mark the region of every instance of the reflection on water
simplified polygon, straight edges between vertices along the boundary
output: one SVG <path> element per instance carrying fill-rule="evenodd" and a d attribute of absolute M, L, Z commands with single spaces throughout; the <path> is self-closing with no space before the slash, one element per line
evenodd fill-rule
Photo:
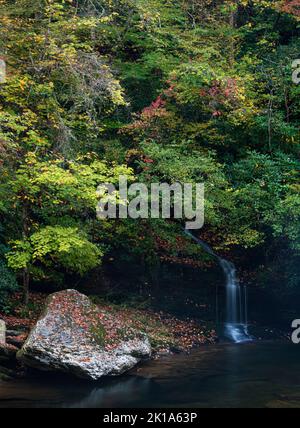
<path fill-rule="evenodd" d="M 300 407 L 300 372 L 299 368 L 300 354 L 300 347 L 294 345 L 274 343 L 251 343 L 240 345 L 221 345 L 202 348 L 188 356 L 182 355 L 165 358 L 159 361 L 152 361 L 126 376 L 120 378 L 110 379 L 94 384 L 77 381 L 73 379 L 49 376 L 16 381 L 9 383 L 0 383 L 0 407 L 69 407 L 73 408 L 166 407 L 197 407 L 201 408 L 230 407 Z"/>
<path fill-rule="evenodd" d="M 149 379 L 145 379 L 137 377 L 130 377 L 125 380 L 114 382 L 110 385 L 108 384 L 104 387 L 94 387 L 88 395 L 82 399 L 80 399 L 76 402 L 68 405 L 67 407 L 74 408 L 97 408 L 102 407 L 106 408 L 117 407 L 119 402 L 121 407 L 131 407 L 132 403 L 141 400 L 146 402 L 148 397 L 155 393 L 156 385 Z"/>

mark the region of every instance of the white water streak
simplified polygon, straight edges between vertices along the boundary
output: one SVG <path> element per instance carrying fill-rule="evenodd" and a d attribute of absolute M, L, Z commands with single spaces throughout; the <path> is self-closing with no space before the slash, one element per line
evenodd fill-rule
<path fill-rule="evenodd" d="M 251 340 L 248 334 L 247 295 L 247 287 L 244 288 L 244 300 L 242 296 L 243 291 L 238 280 L 234 264 L 225 259 L 222 258 L 217 254 L 204 242 L 197 238 L 189 231 L 185 229 L 185 233 L 196 242 L 209 254 L 216 258 L 220 265 L 226 277 L 226 309 L 225 332 L 225 336 L 229 339 L 237 343 L 247 342 Z M 243 309 L 243 299 L 245 305 L 244 312 Z"/>

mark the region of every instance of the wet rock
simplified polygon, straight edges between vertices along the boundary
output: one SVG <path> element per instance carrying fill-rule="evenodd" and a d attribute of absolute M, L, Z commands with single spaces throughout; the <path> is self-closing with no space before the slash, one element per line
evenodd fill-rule
<path fill-rule="evenodd" d="M 33 368 L 46 371 L 55 371 L 69 373 L 81 378 L 97 380 L 104 376 L 114 376 L 122 374 L 131 369 L 142 360 L 151 356 L 151 346 L 146 335 L 132 330 L 127 337 L 122 336 L 113 346 L 106 337 L 105 328 L 100 320 L 102 315 L 90 299 L 74 290 L 68 290 L 51 295 L 48 300 L 45 311 L 35 327 L 30 334 L 18 356 L 19 360 L 26 365 Z"/>
<path fill-rule="evenodd" d="M 14 360 L 18 351 L 18 349 L 13 346 L 9 345 L 0 345 L 0 358 L 10 360 Z"/>
<path fill-rule="evenodd" d="M 24 332 L 21 330 L 7 330 L 7 337 L 17 337 Z"/>
<path fill-rule="evenodd" d="M 18 337 L 12 337 L 8 336 L 7 339 L 7 343 L 14 346 L 19 349 L 21 349 L 24 344 L 25 340 L 25 339 Z"/>
<path fill-rule="evenodd" d="M 0 380 L 7 380 L 8 374 L 7 375 L 6 369 L 15 369 L 17 365 L 16 355 L 18 351 L 18 349 L 13 346 L 9 345 L 5 345 L 5 346 L 1 345 L 3 346 L 0 346 Z M 8 377 L 12 377 L 11 375 Z"/>
<path fill-rule="evenodd" d="M 6 323 L 2 320 L 0 320 L 0 345 L 5 345 L 6 341 Z"/>
<path fill-rule="evenodd" d="M 0 380 L 7 381 L 9 381 L 15 378 L 16 376 L 16 372 L 12 370 L 2 366 L 0 366 Z"/>

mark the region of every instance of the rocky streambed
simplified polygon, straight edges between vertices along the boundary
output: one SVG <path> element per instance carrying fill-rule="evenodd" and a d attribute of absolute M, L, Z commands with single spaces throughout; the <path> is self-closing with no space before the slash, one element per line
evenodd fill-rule
<path fill-rule="evenodd" d="M 28 320 L 24 320 L 24 323 L 19 319 L 12 318 L 11 323 L 7 325 L 3 320 L 0 324 L 1 329 L 0 352 L 0 380 L 8 381 L 17 377 L 21 377 L 24 373 L 24 369 L 20 363 L 17 359 L 17 352 L 21 349 L 29 334 L 30 330 L 30 326 Z"/>

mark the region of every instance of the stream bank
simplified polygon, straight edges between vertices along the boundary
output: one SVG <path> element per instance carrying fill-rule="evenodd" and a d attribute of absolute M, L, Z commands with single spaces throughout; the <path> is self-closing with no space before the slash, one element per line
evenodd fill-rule
<path fill-rule="evenodd" d="M 135 307 L 127 307 L 123 305 L 108 304 L 97 297 L 92 297 L 93 301 L 101 312 L 109 315 L 106 327 L 106 339 L 107 343 L 111 343 L 116 338 L 120 331 L 130 328 L 145 334 L 149 337 L 154 359 L 159 358 L 164 355 L 180 353 L 189 353 L 191 350 L 203 345 L 216 343 L 217 339 L 217 335 L 213 325 L 209 323 L 196 321 L 189 318 L 183 319 L 178 318 L 162 311 L 156 311 L 149 309 L 143 309 Z M 16 355 L 24 344 L 30 332 L 39 318 L 43 310 L 47 296 L 42 294 L 31 294 L 29 306 L 30 310 L 24 311 L 21 306 L 15 309 L 15 316 L 9 316 L 4 314 L 0 314 L 0 318 L 5 321 L 7 328 L 7 345 L 0 347 L 0 378 L 4 380 L 9 380 L 15 377 L 19 377 L 26 376 L 28 371 L 16 360 Z M 14 301 L 20 297 L 14 295 Z"/>
<path fill-rule="evenodd" d="M 190 281 L 185 282 L 184 287 L 166 287 L 163 293 L 153 294 L 149 297 L 145 296 L 138 299 L 136 294 L 134 300 L 127 294 L 127 301 L 124 295 L 116 295 L 111 301 L 97 296 L 90 296 L 95 304 L 104 311 L 110 313 L 115 321 L 116 325 L 128 325 L 137 330 L 145 332 L 149 337 L 153 351 L 153 359 L 158 359 L 172 354 L 189 353 L 198 348 L 208 344 L 212 345 L 222 340 L 222 326 L 216 327 L 215 310 L 214 306 L 215 298 L 214 287 L 195 287 L 194 277 Z M 43 309 L 47 295 L 43 293 L 31 293 L 29 305 L 26 309 L 22 304 L 20 295 L 14 295 L 12 299 L 14 306 L 12 310 L 13 315 L 0 314 L 0 319 L 4 319 L 7 325 L 8 332 L 7 337 L 8 346 L 6 349 L 0 348 L 0 366 L 4 368 L 0 374 L 0 378 L 7 380 L 16 377 L 23 377 L 28 375 L 28 370 L 17 364 L 15 356 L 24 343 L 30 330 L 33 328 Z M 250 323 L 249 328 L 250 334 L 260 341 L 264 340 L 289 341 L 290 337 L 289 323 L 277 326 L 272 325 L 269 321 L 270 317 L 263 321 L 254 323 L 253 319 L 259 319 L 254 310 L 259 302 L 264 302 L 263 314 L 268 306 L 268 301 L 263 300 L 261 294 L 258 299 L 255 294 L 250 293 Z M 218 285 L 220 310 L 224 306 L 225 300 L 225 291 Z"/>

